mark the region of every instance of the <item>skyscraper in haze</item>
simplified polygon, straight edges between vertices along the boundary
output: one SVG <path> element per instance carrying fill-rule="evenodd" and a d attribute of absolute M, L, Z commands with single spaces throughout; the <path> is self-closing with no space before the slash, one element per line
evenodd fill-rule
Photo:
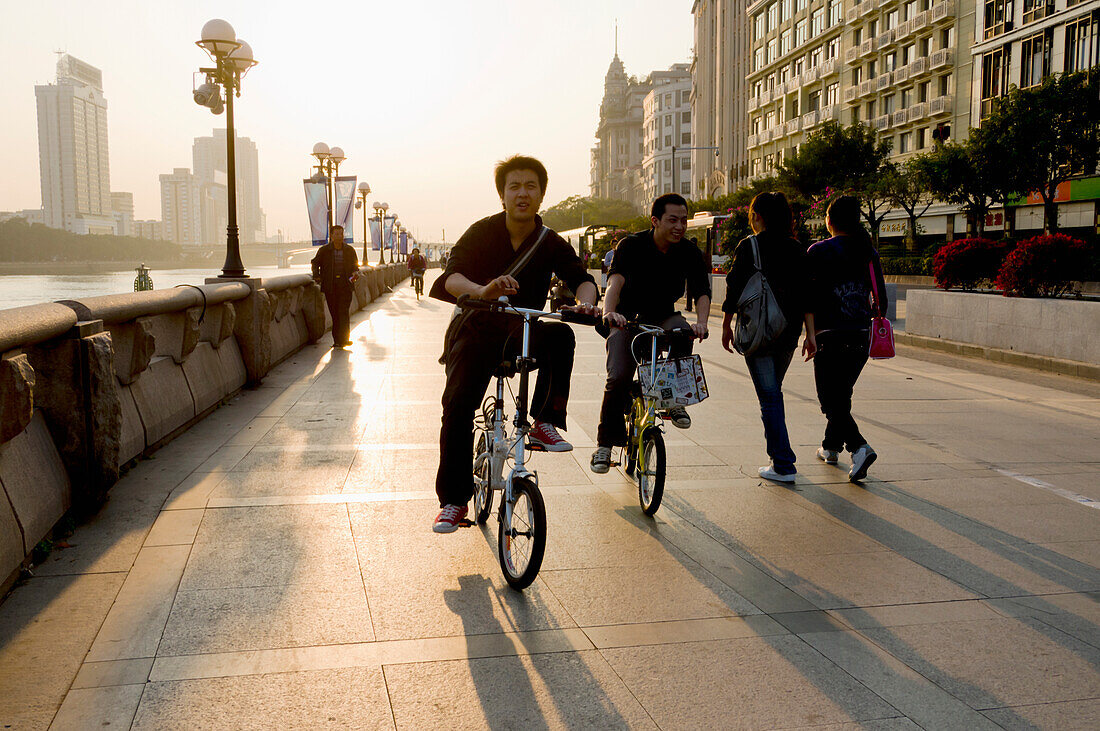
<path fill-rule="evenodd" d="M 206 243 L 224 241 L 227 222 L 227 161 L 225 129 L 214 129 L 212 137 L 195 137 L 193 147 L 193 169 L 195 178 L 200 187 L 213 203 L 213 210 L 204 212 L 204 240 L 213 234 Z M 256 144 L 249 138 L 237 136 L 235 142 L 236 170 L 237 218 L 241 243 L 265 242 L 266 234 L 259 198 L 258 152 Z"/>
<path fill-rule="evenodd" d="M 102 86 L 102 71 L 67 54 L 61 54 L 58 60 L 56 84 L 36 85 L 42 203 L 46 225 L 82 234 L 91 233 L 116 233 L 110 186 L 107 119 L 107 105 Z"/>
<path fill-rule="evenodd" d="M 202 212 L 203 208 L 203 192 L 196 177 L 186 168 L 175 168 L 173 173 L 160 175 L 163 234 L 165 239 L 184 246 L 190 246 L 211 243 L 203 240 Z"/>

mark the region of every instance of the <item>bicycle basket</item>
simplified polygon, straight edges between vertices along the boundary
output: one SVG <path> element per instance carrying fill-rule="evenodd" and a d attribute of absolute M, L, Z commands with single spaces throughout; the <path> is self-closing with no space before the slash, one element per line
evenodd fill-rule
<path fill-rule="evenodd" d="M 655 408 L 666 409 L 678 406 L 686 406 L 698 403 L 709 396 L 701 359 L 698 354 L 676 358 L 657 359 L 655 383 L 651 383 L 651 368 L 647 361 L 642 363 L 637 367 L 644 394 L 655 401 Z"/>

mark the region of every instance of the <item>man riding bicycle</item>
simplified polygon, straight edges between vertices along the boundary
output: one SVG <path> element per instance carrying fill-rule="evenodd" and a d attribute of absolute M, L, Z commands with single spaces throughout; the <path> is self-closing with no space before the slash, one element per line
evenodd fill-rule
<path fill-rule="evenodd" d="M 625 329 L 628 320 L 635 319 L 639 322 L 665 328 L 690 327 L 700 341 L 707 336 L 711 291 L 705 259 L 693 240 L 684 240 L 688 216 L 687 202 L 681 195 L 670 193 L 658 197 L 651 206 L 651 230 L 633 234 L 619 243 L 608 273 L 608 284 L 604 302 L 604 322 L 610 329 L 606 342 L 607 360 L 607 377 L 597 433 L 597 448 L 591 457 L 590 468 L 594 473 L 606 473 L 610 467 L 612 447 L 625 445 L 627 438 L 624 416 L 630 405 L 630 385 L 637 365 L 631 347 L 634 334 Z M 688 299 L 696 303 L 697 321 L 690 325 L 674 306 L 686 289 Z M 667 416 L 677 428 L 690 428 L 691 420 L 683 406 L 668 409 Z M 691 355 L 693 342 L 673 342 L 671 356 Z"/>
<path fill-rule="evenodd" d="M 414 248 L 407 261 L 407 268 L 411 275 L 413 280 L 412 284 L 416 289 L 419 281 L 419 287 L 422 288 L 423 284 L 423 277 L 428 265 L 427 261 L 424 256 L 420 254 L 419 248 Z"/>
<path fill-rule="evenodd" d="M 545 228 L 537 213 L 547 187 L 546 168 L 535 158 L 516 156 L 497 164 L 494 180 L 505 211 L 473 223 L 454 246 L 445 271 L 434 282 L 429 296 L 453 303 L 462 295 L 491 300 L 507 295 L 515 306 L 541 310 L 546 301 L 552 275 L 558 276 L 577 295 L 578 305 L 568 309 L 596 315 L 597 287 L 575 251 L 559 235 Z M 446 384 L 442 398 L 443 411 L 440 438 L 440 461 L 435 485 L 441 509 L 432 528 L 435 532 L 452 533 L 467 514 L 467 506 L 473 494 L 473 416 L 503 355 L 518 351 L 520 343 L 514 319 L 494 313 L 476 313 L 455 330 L 445 352 Z M 567 324 L 539 321 L 533 329 L 531 348 L 539 369 L 531 406 L 533 423 L 528 436 L 530 447 L 552 452 L 572 450 L 556 429 L 564 428 L 576 337 Z M 507 272 L 531 250 L 525 264 L 511 275 Z"/>

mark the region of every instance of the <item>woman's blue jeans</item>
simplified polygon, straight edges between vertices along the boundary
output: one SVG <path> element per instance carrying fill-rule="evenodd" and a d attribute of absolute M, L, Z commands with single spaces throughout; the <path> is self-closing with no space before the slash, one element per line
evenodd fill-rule
<path fill-rule="evenodd" d="M 774 352 L 759 353 L 746 357 L 746 363 L 759 399 L 766 440 L 767 452 L 772 461 L 773 469 L 780 474 L 794 474 L 796 457 L 791 447 L 785 420 L 785 414 L 782 390 L 782 382 L 793 356 L 793 349 Z"/>

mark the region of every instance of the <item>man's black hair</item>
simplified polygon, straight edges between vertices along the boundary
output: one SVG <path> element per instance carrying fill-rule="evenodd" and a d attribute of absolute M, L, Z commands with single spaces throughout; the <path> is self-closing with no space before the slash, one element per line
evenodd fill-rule
<path fill-rule="evenodd" d="M 499 196 L 503 199 L 506 180 L 508 173 L 521 170 L 529 170 L 536 174 L 540 187 L 540 192 L 545 196 L 548 180 L 548 175 L 545 167 L 540 161 L 532 157 L 519 155 L 515 155 L 497 163 L 495 170 L 495 183 Z"/>
<path fill-rule="evenodd" d="M 667 206 L 672 205 L 681 205 L 686 208 L 688 204 L 685 198 L 678 194 L 674 193 L 667 193 L 656 198 L 652 205 L 651 216 L 658 219 L 662 218 Z"/>

